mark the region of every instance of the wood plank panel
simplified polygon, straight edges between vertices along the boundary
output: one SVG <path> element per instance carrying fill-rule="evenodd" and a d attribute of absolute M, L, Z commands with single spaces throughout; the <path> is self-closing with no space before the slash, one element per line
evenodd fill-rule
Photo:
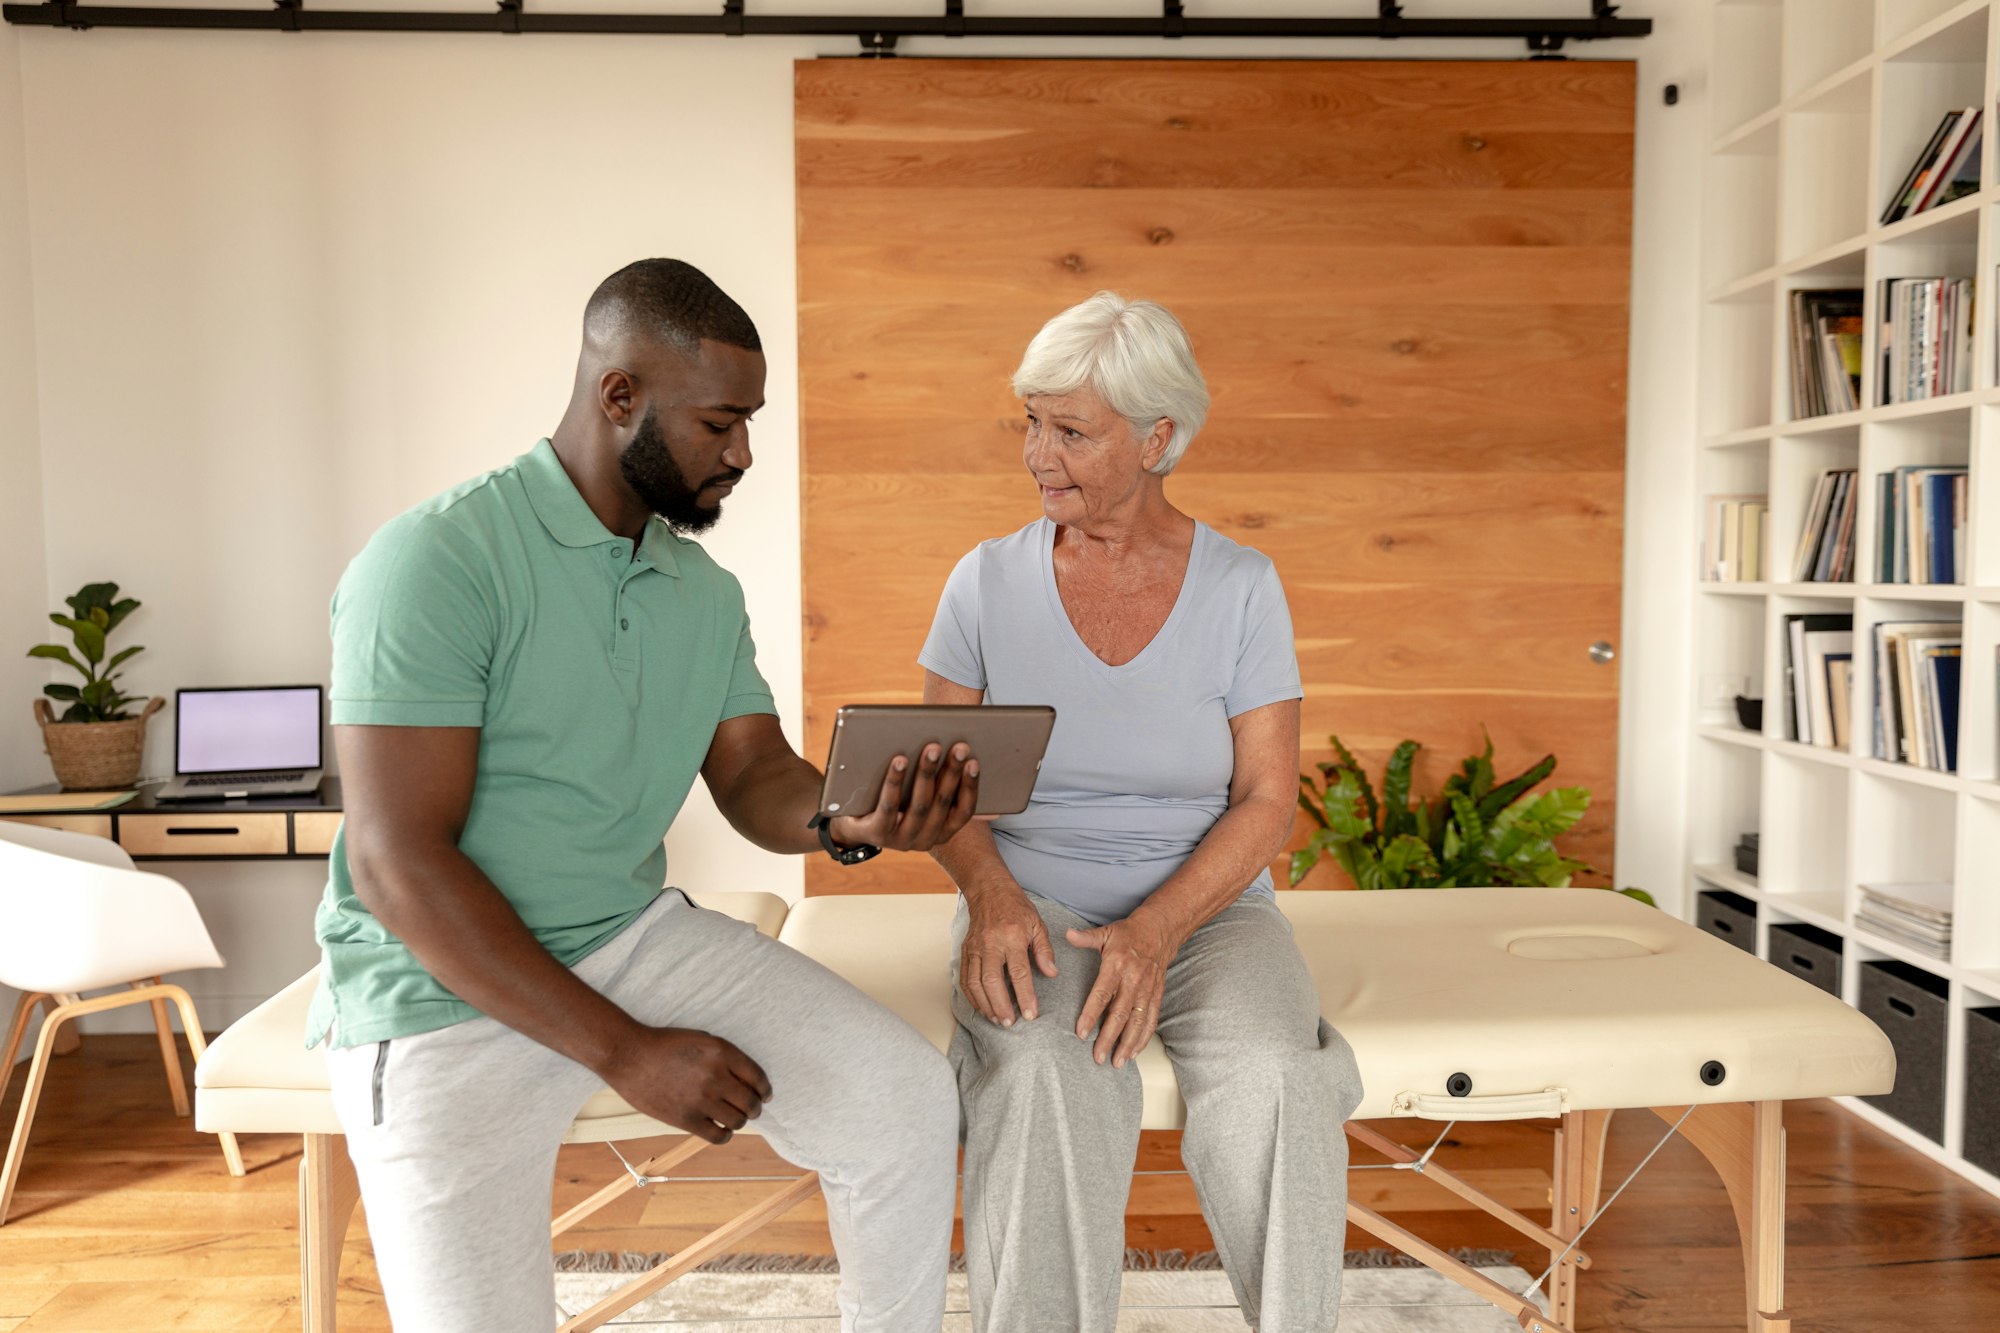
<path fill-rule="evenodd" d="M 1560 781 L 1589 786 L 1595 801 L 1570 850 L 1610 873 L 1616 766 L 1616 672 L 1590 663 L 1587 645 L 1616 638 L 1619 617 L 1633 82 L 1629 64 L 1606 63 L 1054 61 L 801 62 L 796 84 L 808 752 L 823 754 L 832 713 L 841 703 L 914 701 L 922 680 L 915 659 L 949 568 L 974 543 L 1032 521 L 1040 507 L 1021 466 L 1019 408 L 1006 383 L 1025 343 L 1050 315 L 1104 287 L 1164 302 L 1188 327 L 1214 396 L 1210 422 L 1168 488 L 1177 505 L 1275 559 L 1290 596 L 1306 693 L 1302 739 L 1308 764 L 1324 758 L 1337 731 L 1372 770 L 1405 737 L 1427 745 L 1419 773 L 1433 786 L 1479 745 L 1483 723 L 1509 772 L 1553 751 Z M 808 891 L 944 888 L 929 858 L 884 856 L 860 872 L 810 864 Z"/>
<path fill-rule="evenodd" d="M 1179 253 L 1249 245 L 1347 246 L 1390 244 L 1405 247 L 1624 245 L 1630 233 L 1629 207 L 1617 193 L 1597 190 L 1464 191 L 1406 188 L 1254 188 L 1220 191 L 1066 188 L 1016 184 L 1003 187 L 938 187 L 925 190 L 926 203 L 952 217 L 954 240 L 1011 242 L 1018 238 L 1023 216 L 1032 216 L 1037 226 L 1083 247 L 1142 244 L 1175 247 Z M 889 190 L 829 190 L 801 220 L 801 242 L 811 245 L 869 245 L 908 227 L 909 198 Z"/>
<path fill-rule="evenodd" d="M 1255 128 L 1298 134 L 1302 127 L 1337 125 L 1341 131 L 1401 130 L 1426 115 L 1443 124 L 1477 125 L 1482 130 L 1575 132 L 1581 127 L 1615 123 L 1631 109 L 1629 72 L 1604 62 L 1563 62 L 1543 65 L 1534 76 L 1534 97 L 1515 97 L 1518 66 L 1486 63 L 1399 61 L 1343 62 L 1334 78 L 1243 78 L 1244 64 L 1218 61 L 1096 61 L 1079 76 L 1080 62 L 905 60 L 858 84 L 839 69 L 816 69 L 796 84 L 800 139 L 871 136 L 900 142 L 935 134 L 994 136 L 1076 128 L 1082 115 L 1103 128 L 1189 133 Z M 1315 67 L 1287 64 L 1292 71 Z"/>
<path fill-rule="evenodd" d="M 807 310 L 827 302 L 865 301 L 891 279 L 899 290 L 925 290 L 921 284 L 944 284 L 960 300 L 1019 301 L 1023 292 L 1041 293 L 1036 310 L 1051 303 L 1056 311 L 1107 287 L 1171 284 L 1186 302 L 1223 302 L 1243 296 L 1246 274 L 1253 274 L 1266 296 L 1309 285 L 1321 302 L 1343 305 L 1393 302 L 1406 305 L 1531 304 L 1558 293 L 1566 304 L 1625 304 L 1630 253 L 1622 247 L 1443 247 L 1381 245 L 1360 252 L 1304 246 L 1220 247 L 1199 263 L 1163 246 L 1085 248 L 1058 234 L 1037 238 L 1035 220 L 1026 216 L 1020 245 L 1003 251 L 981 244 L 915 237 L 896 243 L 826 247 L 826 270 L 803 303 Z"/>

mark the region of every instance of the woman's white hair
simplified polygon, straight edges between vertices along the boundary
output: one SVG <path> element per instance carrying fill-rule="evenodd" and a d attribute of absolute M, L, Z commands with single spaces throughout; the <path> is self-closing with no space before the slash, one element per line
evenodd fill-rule
<path fill-rule="evenodd" d="M 1210 398 L 1184 328 L 1168 309 L 1149 301 L 1129 301 L 1114 293 L 1105 290 L 1051 318 L 1030 342 L 1012 379 L 1012 391 L 1019 397 L 1066 395 L 1087 386 L 1128 421 L 1135 435 L 1144 438 L 1163 417 L 1172 421 L 1175 427 L 1164 454 L 1151 471 L 1164 476 L 1173 470 L 1205 420 Z"/>

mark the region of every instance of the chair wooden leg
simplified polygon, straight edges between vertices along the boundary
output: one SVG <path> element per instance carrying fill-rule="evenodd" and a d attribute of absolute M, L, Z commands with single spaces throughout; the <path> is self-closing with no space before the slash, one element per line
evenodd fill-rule
<path fill-rule="evenodd" d="M 1781 1101 L 1700 1106 L 1682 1125 L 1681 1134 L 1705 1156 L 1722 1180 L 1735 1213 L 1745 1264 L 1747 1329 L 1752 1333 L 1791 1333 L 1791 1316 L 1784 1306 L 1784 1190 L 1785 1150 Z M 1655 1113 L 1670 1124 L 1680 1119 L 1685 1108 L 1654 1108 Z"/>
<path fill-rule="evenodd" d="M 27 993 L 20 996 L 17 1002 L 4 1049 L 0 1054 L 0 1102 L 4 1102 L 4 1098 L 11 1081 L 11 1074 L 34 1009 L 35 1005 L 48 997 L 41 993 Z"/>
<path fill-rule="evenodd" d="M 304 1333 L 336 1333 L 335 1307 L 342 1246 L 360 1195 L 358 1181 L 342 1136 L 306 1133 L 300 1173 L 300 1232 L 303 1322 Z"/>
<path fill-rule="evenodd" d="M 57 1055 L 69 1055 L 80 1049 L 82 1044 L 80 1030 L 73 1026 L 60 1030 L 53 1053 Z M 63 1001 L 61 997 L 46 995 L 41 1000 L 44 1010 L 44 1024 L 50 1022 L 55 1008 Z"/>
<path fill-rule="evenodd" d="M 197 1067 L 206 1050 L 205 1037 L 191 997 L 179 986 L 163 986 L 175 1003 L 181 1014 L 184 1031 L 187 1037 L 192 1055 Z M 229 1174 L 242 1178 L 246 1173 L 236 1136 L 229 1131 L 221 1131 L 218 1136 Z M 155 1001 L 156 1012 L 162 1007 L 161 1002 Z M 162 1032 L 167 1031 L 163 1023 Z"/>
<path fill-rule="evenodd" d="M 48 1010 L 36 1044 L 34 1055 L 4 1166 L 0 1171 L 0 1226 L 4 1226 L 20 1171 L 35 1112 L 61 1025 L 73 1015 L 71 1005 L 63 1004 Z"/>
<path fill-rule="evenodd" d="M 150 1005 L 176 1116 L 185 1117 L 191 1114 L 182 1067 L 168 1014 L 166 1001 L 162 998 L 154 998 Z M 160 977 L 152 977 L 149 984 L 159 986 L 164 984 Z M 132 986 L 136 990 L 142 983 L 133 981 Z"/>

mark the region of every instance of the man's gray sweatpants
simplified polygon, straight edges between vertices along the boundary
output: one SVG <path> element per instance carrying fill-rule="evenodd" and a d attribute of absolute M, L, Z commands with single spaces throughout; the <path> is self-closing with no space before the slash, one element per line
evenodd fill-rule
<path fill-rule="evenodd" d="M 1284 916 L 1268 897 L 1241 898 L 1196 931 L 1169 966 L 1158 1028 L 1188 1111 L 1181 1152 L 1244 1317 L 1263 1333 L 1326 1333 L 1337 1321 L 1345 1225 L 1347 1151 L 1342 1125 L 1361 1098 L 1362 1086 L 1349 1044 L 1320 1018 L 1318 996 Z M 959 950 L 970 921 L 962 898 L 954 925 L 954 1011 L 960 1025 L 950 1049 L 965 1116 L 964 1209 L 966 1261 L 975 1327 L 986 1333 L 1109 1333 L 1116 1322 L 1125 1234 L 1124 1216 L 1140 1133 L 1142 1096 L 1137 1064 L 1099 1066 L 1073 1029 L 1099 968 L 1100 954 L 1068 944 L 1064 932 L 1091 924 L 1057 903 L 1030 893 L 1050 936 L 1060 975 L 1034 978 L 1040 1018 L 1003 1028 L 980 1016 L 956 988 Z"/>
<path fill-rule="evenodd" d="M 819 1173 L 840 1268 L 842 1328 L 856 1333 L 937 1333 L 942 1319 L 954 1199 L 958 1110 L 949 1066 L 917 1032 L 822 966 L 724 914 L 698 909 L 670 889 L 625 930 L 574 968 L 578 976 L 645 1024 L 699 1029 L 730 1040 L 764 1068 L 774 1093 L 754 1126 L 785 1159 Z M 556 1326 L 550 1227 L 556 1150 L 579 1109 L 602 1085 L 592 1072 L 488 1017 L 435 1031 L 328 1052 L 335 1103 L 360 1180 L 370 1236 L 397 1333 L 547 1333 Z"/>

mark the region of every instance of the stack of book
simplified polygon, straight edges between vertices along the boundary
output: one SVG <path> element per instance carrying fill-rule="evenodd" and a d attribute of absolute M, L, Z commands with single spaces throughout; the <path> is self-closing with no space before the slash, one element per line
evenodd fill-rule
<path fill-rule="evenodd" d="M 1806 513 L 1806 521 L 1795 557 L 1793 576 L 1795 581 L 1848 582 L 1854 578 L 1856 491 L 1856 468 L 1828 469 L 1821 473 Z"/>
<path fill-rule="evenodd" d="M 1863 292 L 1858 289 L 1800 290 L 1791 292 L 1791 353 L 1793 417 L 1804 418 L 1855 410 L 1860 406 L 1863 328 Z"/>
<path fill-rule="evenodd" d="M 1764 537 L 1768 512 L 1767 495 L 1732 494 L 1706 496 L 1706 526 L 1702 572 L 1705 581 L 1754 582 L 1764 579 Z"/>
<path fill-rule="evenodd" d="M 1874 626 L 1874 727 L 1873 754 L 1879 758 L 1947 772 L 1956 772 L 1962 638 L 1962 624 L 1955 621 L 1931 622 L 1882 622 Z"/>
<path fill-rule="evenodd" d="M 1967 503 L 1968 472 L 1965 466 L 1904 465 L 1878 475 L 1878 582 L 1933 584 L 1950 584 L 1962 581 Z"/>
<path fill-rule="evenodd" d="M 1971 389 L 1973 286 L 1971 278 L 1929 277 L 1888 279 L 1879 284 L 1881 337 L 1879 359 L 1882 381 L 1880 402 L 1885 405 L 1924 400 Z"/>
<path fill-rule="evenodd" d="M 1855 917 L 1856 924 L 1872 933 L 1940 961 L 1949 961 L 1952 921 L 1952 885 L 1944 883 L 1860 884 L 1860 900 Z"/>
<path fill-rule="evenodd" d="M 1849 614 L 1786 615 L 1786 699 L 1792 739 L 1816 746 L 1844 749 L 1849 745 L 1853 616 Z"/>
<path fill-rule="evenodd" d="M 1888 202 L 1879 220 L 1886 225 L 1980 190 L 1981 177 L 1982 112 L 1977 107 L 1947 112 Z"/>

